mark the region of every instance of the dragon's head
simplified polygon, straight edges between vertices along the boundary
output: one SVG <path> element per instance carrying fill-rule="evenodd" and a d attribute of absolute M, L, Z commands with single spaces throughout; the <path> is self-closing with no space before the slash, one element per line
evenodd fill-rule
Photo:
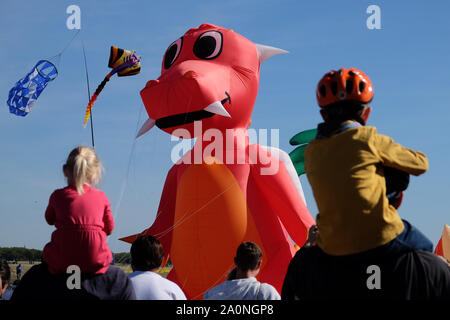
<path fill-rule="evenodd" d="M 149 116 L 138 136 L 149 130 L 154 124 L 167 133 L 178 135 L 174 130 L 180 128 L 187 129 L 194 138 L 194 121 L 202 120 L 202 130 L 213 128 L 221 130 L 236 128 L 248 128 L 258 88 L 260 64 L 266 59 L 276 54 L 287 52 L 280 49 L 256 44 L 231 30 L 209 24 L 203 24 L 198 28 L 189 29 L 185 34 L 170 45 L 164 54 L 160 78 L 156 80 L 150 80 L 141 92 L 141 96 Z"/>

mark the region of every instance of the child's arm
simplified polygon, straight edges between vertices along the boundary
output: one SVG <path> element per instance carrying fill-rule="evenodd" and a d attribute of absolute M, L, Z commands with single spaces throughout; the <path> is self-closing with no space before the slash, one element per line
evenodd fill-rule
<path fill-rule="evenodd" d="M 45 212 L 45 218 L 48 224 L 50 225 L 54 225 L 55 223 L 56 218 L 56 214 L 53 203 L 54 203 L 54 194 L 52 194 L 49 199 L 49 203 Z"/>
<path fill-rule="evenodd" d="M 107 205 L 105 206 L 105 210 L 103 218 L 104 228 L 105 229 L 103 229 L 106 234 L 106 235 L 110 235 L 112 232 L 114 228 L 114 223 L 112 214 L 109 201 L 108 203 L 107 201 Z"/>
<path fill-rule="evenodd" d="M 397 169 L 416 176 L 422 174 L 428 170 L 428 162 L 427 158 L 423 153 L 414 151 L 394 142 L 391 138 L 386 136 L 377 134 L 374 140 L 375 147 L 383 162 L 383 165 Z"/>

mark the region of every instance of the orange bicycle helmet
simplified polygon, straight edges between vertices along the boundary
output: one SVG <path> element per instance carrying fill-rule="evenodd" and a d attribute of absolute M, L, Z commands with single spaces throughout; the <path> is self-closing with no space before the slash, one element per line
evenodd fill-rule
<path fill-rule="evenodd" d="M 352 68 L 348 69 L 342 68 L 337 71 L 333 70 L 324 75 L 318 84 L 316 94 L 318 103 L 321 108 L 337 102 L 344 101 L 354 101 L 364 103 L 369 103 L 373 97 L 373 89 L 372 84 L 368 76 L 358 69 Z"/>

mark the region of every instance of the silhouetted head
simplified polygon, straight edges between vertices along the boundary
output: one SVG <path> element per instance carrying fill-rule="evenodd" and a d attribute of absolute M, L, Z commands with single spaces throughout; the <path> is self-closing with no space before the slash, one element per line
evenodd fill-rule
<path fill-rule="evenodd" d="M 163 259 L 164 253 L 162 246 L 158 239 L 150 235 L 141 235 L 134 241 L 132 245 L 130 250 L 131 258 L 131 263 L 133 270 L 138 271 L 150 271 L 156 269 L 160 267 Z"/>
<path fill-rule="evenodd" d="M 252 242 L 244 242 L 238 247 L 234 261 L 237 267 L 242 271 L 249 271 L 257 270 L 260 268 L 262 260 L 262 252 L 258 245 Z"/>

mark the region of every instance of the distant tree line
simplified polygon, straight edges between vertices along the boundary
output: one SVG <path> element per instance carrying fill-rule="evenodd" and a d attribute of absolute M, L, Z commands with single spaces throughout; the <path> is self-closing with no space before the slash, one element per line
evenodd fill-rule
<path fill-rule="evenodd" d="M 42 251 L 35 249 L 29 249 L 22 247 L 0 247 L 0 258 L 9 261 L 31 261 L 40 262 L 42 259 Z M 129 252 L 123 252 L 121 253 L 114 253 L 114 262 L 122 264 L 131 264 L 131 257 Z"/>
<path fill-rule="evenodd" d="M 41 261 L 42 257 L 42 252 L 41 250 L 33 249 L 29 249 L 22 247 L 0 247 L 0 259 L 4 259 L 8 261 Z"/>
<path fill-rule="evenodd" d="M 129 252 L 124 252 L 120 253 L 115 253 L 114 256 L 114 263 L 119 264 L 131 264 L 131 256 Z M 170 259 L 169 259 L 166 265 L 166 267 L 172 267 L 172 263 Z"/>
<path fill-rule="evenodd" d="M 9 261 L 29 261 L 40 262 L 42 259 L 42 251 L 35 249 L 29 249 L 22 247 L 0 247 L 0 258 Z M 119 264 L 131 264 L 131 257 L 129 252 L 123 252 L 119 253 L 114 253 L 114 263 Z M 172 264 L 170 258 L 166 266 L 171 268 Z"/>
<path fill-rule="evenodd" d="M 131 257 L 130 253 L 124 252 L 120 253 L 115 253 L 114 256 L 114 263 L 119 264 L 131 264 Z"/>

